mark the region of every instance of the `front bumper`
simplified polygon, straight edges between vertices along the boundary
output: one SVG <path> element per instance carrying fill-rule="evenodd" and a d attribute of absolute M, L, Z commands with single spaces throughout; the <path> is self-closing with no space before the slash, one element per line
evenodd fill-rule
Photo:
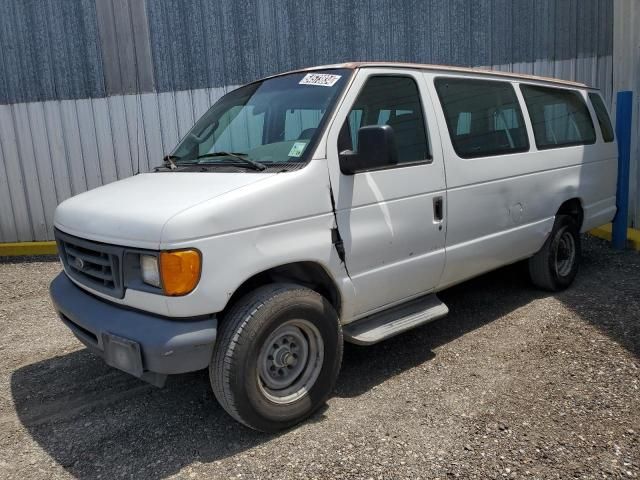
<path fill-rule="evenodd" d="M 217 332 L 217 319 L 211 318 L 194 320 L 168 319 L 139 311 L 131 310 L 101 300 L 86 292 L 77 286 L 62 272 L 50 284 L 50 294 L 55 307 L 62 321 L 69 327 L 76 337 L 92 351 L 103 358 L 108 364 L 158 385 L 164 384 L 164 376 L 168 374 L 178 374 L 203 369 L 209 365 Z"/>

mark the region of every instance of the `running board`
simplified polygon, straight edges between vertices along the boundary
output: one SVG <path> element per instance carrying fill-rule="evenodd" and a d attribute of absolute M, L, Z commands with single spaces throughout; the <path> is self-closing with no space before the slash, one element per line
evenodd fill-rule
<path fill-rule="evenodd" d="M 371 345 L 442 317 L 448 313 L 448 307 L 434 294 L 430 294 L 389 309 L 358 320 L 343 327 L 343 334 L 345 341 L 360 345 Z"/>

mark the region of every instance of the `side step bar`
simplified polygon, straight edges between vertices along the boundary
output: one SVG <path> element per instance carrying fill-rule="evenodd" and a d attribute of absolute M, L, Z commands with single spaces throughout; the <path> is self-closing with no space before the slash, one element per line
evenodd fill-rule
<path fill-rule="evenodd" d="M 446 315 L 449 311 L 448 307 L 433 293 L 358 320 L 343 327 L 344 340 L 359 345 L 371 345 L 442 317 Z"/>

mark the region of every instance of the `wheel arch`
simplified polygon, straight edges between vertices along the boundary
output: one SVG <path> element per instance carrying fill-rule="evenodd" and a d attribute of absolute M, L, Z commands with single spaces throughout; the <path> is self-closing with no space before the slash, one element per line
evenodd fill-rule
<path fill-rule="evenodd" d="M 249 292 L 261 286 L 277 282 L 289 282 L 299 284 L 317 292 L 328 300 L 334 308 L 340 319 L 342 307 L 342 295 L 334 279 L 324 266 L 314 261 L 298 261 L 273 267 L 253 275 L 242 282 L 230 297 L 225 307 L 221 313 L 222 318 L 227 310 L 243 296 Z"/>
<path fill-rule="evenodd" d="M 581 231 L 584 219 L 584 211 L 582 201 L 579 197 L 574 197 L 563 202 L 560 206 L 555 215 L 569 215 L 575 219 L 578 225 L 579 230 Z"/>

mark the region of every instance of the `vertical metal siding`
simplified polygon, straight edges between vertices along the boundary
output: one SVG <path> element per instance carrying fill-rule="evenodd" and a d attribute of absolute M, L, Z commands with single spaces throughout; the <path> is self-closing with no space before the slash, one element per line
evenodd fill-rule
<path fill-rule="evenodd" d="M 455 0 L 450 3 L 449 8 L 450 13 L 449 20 L 450 43 L 452 47 L 450 54 L 450 60 L 452 64 L 465 66 L 471 65 L 472 61 L 473 48 L 471 42 L 471 19 L 472 4 L 465 0 Z"/>
<path fill-rule="evenodd" d="M 301 9 L 295 0 L 217 0 L 6 0 L 0 3 L 0 65 L 0 103 L 16 103 L 54 99 L 100 98 L 109 95 L 154 91 L 179 91 L 239 84 L 290 68 L 349 60 L 399 60 L 481 66 L 530 72 L 532 62 L 536 73 L 567 78 L 592 79 L 601 86 L 608 74 L 597 65 L 612 56 L 613 0 L 406 0 L 400 3 L 387 0 L 359 0 L 347 3 L 336 0 L 314 0 Z"/>
<path fill-rule="evenodd" d="M 472 3 L 470 32 L 471 42 L 473 46 L 473 52 L 471 60 L 471 64 L 475 66 L 489 68 L 492 64 L 492 50 L 491 45 L 493 26 L 492 4 L 493 0 L 478 0 Z"/>
<path fill-rule="evenodd" d="M 11 119 L 17 152 L 22 172 L 28 208 L 30 214 L 33 233 L 36 238 L 47 238 L 47 216 L 45 212 L 45 205 L 43 199 L 33 145 L 31 128 L 29 123 L 28 104 L 23 103 L 10 106 Z M 42 190 L 50 195 L 50 187 L 42 177 Z"/>
<path fill-rule="evenodd" d="M 353 60 L 393 60 L 478 66 L 580 80 L 600 87 L 609 101 L 613 91 L 613 31 L 614 9 L 612 0 L 396 0 L 314 0 L 303 4 L 295 0 L 6 0 L 0 3 L 0 224 L 0 241 L 50 239 L 54 207 L 67 197 L 156 166 L 207 107 L 232 86 L 274 73 L 304 66 Z M 621 0 L 615 22 L 626 21 L 619 43 L 634 34 L 633 26 L 639 24 L 637 1 Z"/>
<path fill-rule="evenodd" d="M 8 181 L 8 174 L 5 165 L 4 154 L 0 148 L 0 242 L 8 242 L 11 234 L 16 231 L 16 227 L 13 212 L 13 204 L 10 193 Z"/>
<path fill-rule="evenodd" d="M 596 84 L 597 80 L 596 75 L 597 70 L 590 57 L 590 52 L 597 52 L 597 37 L 592 34 L 598 31 L 598 2 L 588 2 L 577 9 L 577 25 L 582 25 L 583 27 L 577 29 L 576 40 L 576 47 L 577 51 L 576 62 L 576 78 L 582 79 L 585 83 L 592 84 Z"/>
<path fill-rule="evenodd" d="M 175 91 L 244 83 L 253 79 L 292 68 L 351 60 L 386 60 L 427 62 L 467 66 L 483 66 L 504 70 L 599 82 L 611 77 L 611 70 L 604 59 L 611 57 L 612 18 L 613 2 L 608 0 L 434 0 L 393 2 L 388 0 L 359 0 L 347 3 L 334 0 L 317 0 L 307 3 L 303 10 L 295 0 L 251 0 L 246 2 L 194 0 L 179 2 L 172 0 L 147 0 L 151 50 L 154 58 L 155 80 L 158 91 Z"/>
<path fill-rule="evenodd" d="M 577 27 L 576 21 L 577 17 L 577 9 L 576 0 L 565 0 L 560 2 L 556 2 L 555 29 L 555 63 L 554 68 L 555 75 L 561 78 L 575 78 L 575 59 L 577 55 L 576 45 Z"/>
<path fill-rule="evenodd" d="M 513 0 L 494 0 L 492 3 L 492 35 L 491 39 L 492 57 L 492 68 L 497 70 L 512 71 L 512 62 L 515 60 L 513 56 Z"/>
<path fill-rule="evenodd" d="M 630 175 L 630 202 L 629 214 L 633 226 L 640 228 L 640 28 L 640 3 L 636 0 L 616 0 L 615 7 L 615 26 L 614 30 L 613 47 L 615 67 L 612 85 L 613 91 L 631 90 L 634 96 Z"/>
<path fill-rule="evenodd" d="M 70 196 L 131 175 L 136 172 L 144 172 L 161 163 L 162 156 L 171 150 L 178 140 L 193 124 L 196 118 L 207 110 L 227 89 L 218 88 L 193 91 L 154 93 L 138 95 L 116 96 L 105 98 L 25 103 L 10 105 L 0 105 L 0 241 L 8 242 L 52 239 L 53 216 L 56 205 Z"/>
<path fill-rule="evenodd" d="M 131 93 L 152 91 L 154 87 L 153 80 L 153 72 L 150 48 L 147 16 L 144 1 L 130 0 L 98 0 L 96 4 L 96 12 L 107 94 Z"/>
<path fill-rule="evenodd" d="M 512 27 L 513 35 L 513 71 L 521 73 L 530 74 L 534 74 L 534 66 L 535 52 L 534 48 L 536 19 L 534 13 L 535 2 L 531 0 L 518 0 L 513 3 L 512 9 L 513 23 Z"/>
<path fill-rule="evenodd" d="M 533 15 L 531 20 L 534 24 L 534 40 L 533 49 L 535 57 L 533 63 L 533 71 L 535 75 L 548 76 L 553 76 L 554 72 L 554 52 L 555 38 L 554 34 L 555 22 L 555 7 L 557 2 L 553 0 L 541 0 L 535 2 Z"/>
<path fill-rule="evenodd" d="M 30 240 L 35 238 L 33 232 L 27 201 L 25 184 L 23 179 L 22 164 L 18 150 L 14 127 L 12 107 L 7 105 L 0 105 L 0 144 L 3 158 L 6 181 L 1 181 L 2 196 L 11 198 L 13 223 L 7 219 L 3 220 L 3 228 L 10 228 L 12 224 L 14 229 L 3 230 L 3 241 Z"/>
<path fill-rule="evenodd" d="M 97 42 L 95 5 L 94 0 L 3 0 L 0 4 L 0 38 L 3 82 L 0 88 L 0 104 L 66 98 L 84 98 L 104 95 L 104 87 L 101 56 Z"/>

